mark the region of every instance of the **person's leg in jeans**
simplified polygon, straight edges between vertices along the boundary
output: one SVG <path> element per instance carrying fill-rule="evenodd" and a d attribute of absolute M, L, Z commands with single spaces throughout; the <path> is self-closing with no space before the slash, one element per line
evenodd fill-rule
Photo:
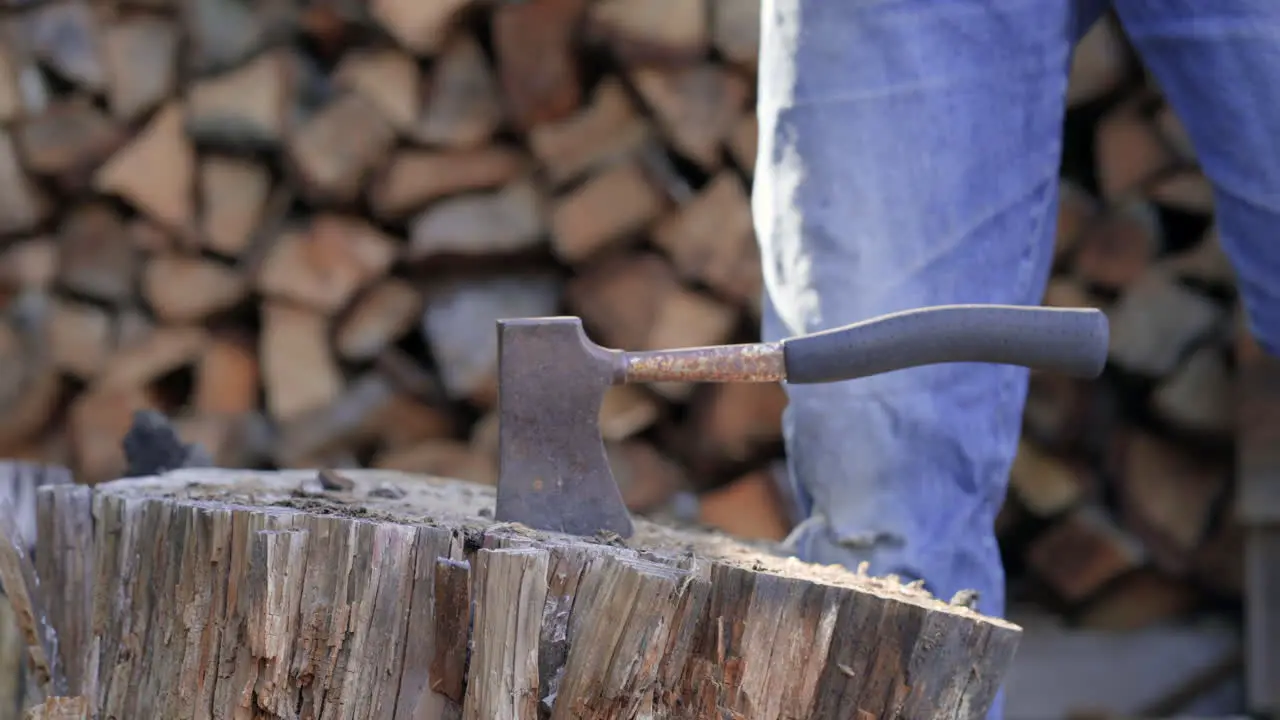
<path fill-rule="evenodd" d="M 764 266 L 766 297 L 763 335 L 771 341 L 913 307 L 955 303 L 1039 304 L 1048 274 L 1055 224 L 1062 121 L 1071 47 L 1088 19 L 1074 0 L 763 0 L 758 104 L 760 140 L 752 202 Z M 1012 366 L 955 364 L 912 369 L 838 384 L 787 387 L 790 401 L 784 421 L 790 467 L 809 516 L 788 540 L 802 559 L 854 567 L 865 559 L 873 572 L 921 580 L 944 601 L 963 588 L 979 591 L 979 610 L 999 616 L 1004 612 L 1004 577 L 993 527 L 1020 431 L 1028 371 Z"/>
<path fill-rule="evenodd" d="M 1215 190 L 1216 218 L 1221 240 L 1237 271 L 1239 289 L 1253 333 L 1267 353 L 1280 358 L 1280 102 L 1280 3 L 1276 0 L 1114 0 L 1115 8 L 1130 38 L 1190 134 L 1203 169 Z"/>

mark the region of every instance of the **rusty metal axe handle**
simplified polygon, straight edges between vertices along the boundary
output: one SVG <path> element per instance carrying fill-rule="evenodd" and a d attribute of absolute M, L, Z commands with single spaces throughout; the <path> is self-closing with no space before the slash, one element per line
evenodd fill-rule
<path fill-rule="evenodd" d="M 929 364 L 964 362 L 1009 364 L 1084 377 L 1097 377 L 1105 365 L 1109 342 L 1109 325 L 1106 315 L 1095 309 L 1068 309 L 998 305 L 950 305 L 917 309 L 882 316 L 834 329 L 782 341 L 787 382 L 800 384 L 834 382 Z"/>

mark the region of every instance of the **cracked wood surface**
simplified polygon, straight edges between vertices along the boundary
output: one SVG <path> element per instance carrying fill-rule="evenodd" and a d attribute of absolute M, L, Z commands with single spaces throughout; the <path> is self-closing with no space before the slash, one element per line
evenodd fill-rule
<path fill-rule="evenodd" d="M 189 468 L 154 477 L 119 480 L 92 488 L 94 550 L 90 561 L 58 552 L 82 531 L 83 502 L 43 502 L 41 542 L 55 597 L 64 591 L 70 605 L 85 595 L 77 580 L 91 567 L 93 586 L 87 653 L 70 664 L 94 676 L 78 679 L 104 718 L 529 719 L 614 718 L 976 718 L 984 715 L 1011 662 L 1021 629 L 895 582 L 787 558 L 768 545 L 742 543 L 702 529 L 680 529 L 639 521 L 633 539 L 583 538 L 544 533 L 492 521 L 493 489 L 469 483 L 383 471 L 342 471 L 348 483 L 322 482 L 315 471 L 267 472 Z M 67 605 L 56 605 L 55 617 L 74 628 Z"/>

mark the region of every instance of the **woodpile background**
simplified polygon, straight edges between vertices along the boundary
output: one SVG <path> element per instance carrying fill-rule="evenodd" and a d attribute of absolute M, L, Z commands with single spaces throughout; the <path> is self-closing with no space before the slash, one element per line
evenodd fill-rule
<path fill-rule="evenodd" d="M 0 455 L 65 463 L 87 484 L 121 474 L 120 440 L 136 408 L 157 407 L 228 467 L 379 467 L 490 481 L 495 475 L 494 318 L 566 312 L 581 315 L 597 342 L 630 350 L 755 340 L 760 279 L 748 205 L 757 131 L 753 108 L 759 6 L 740 0 L 315 1 L 271 0 L 50 0 L 0 9 L 0 342 Z M 1072 70 L 1055 275 L 1044 302 L 1107 308 L 1113 323 L 1112 369 L 1098 383 L 1036 376 L 1001 533 L 1016 598 L 1034 599 L 1086 627 L 1122 630 L 1206 609 L 1234 612 L 1242 591 L 1241 530 L 1232 519 L 1233 377 L 1237 361 L 1255 351 L 1242 332 L 1232 276 L 1214 235 L 1212 196 L 1176 117 L 1108 19 L 1082 42 Z M 601 410 L 618 477 L 636 512 L 694 517 L 744 536 L 779 538 L 793 521 L 779 481 L 781 390 L 774 385 L 618 387 Z"/>

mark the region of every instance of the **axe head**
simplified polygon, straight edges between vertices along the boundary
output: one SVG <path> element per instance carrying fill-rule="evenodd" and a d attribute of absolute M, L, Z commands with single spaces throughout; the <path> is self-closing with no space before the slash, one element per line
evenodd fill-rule
<path fill-rule="evenodd" d="M 620 353 L 602 348 L 587 338 L 578 317 L 550 317 L 498 320 L 499 390 L 499 475 L 495 519 L 504 522 L 517 522 L 538 529 L 585 536 L 604 530 L 628 538 L 634 527 L 608 463 L 597 419 L 605 391 L 614 382 Z"/>

